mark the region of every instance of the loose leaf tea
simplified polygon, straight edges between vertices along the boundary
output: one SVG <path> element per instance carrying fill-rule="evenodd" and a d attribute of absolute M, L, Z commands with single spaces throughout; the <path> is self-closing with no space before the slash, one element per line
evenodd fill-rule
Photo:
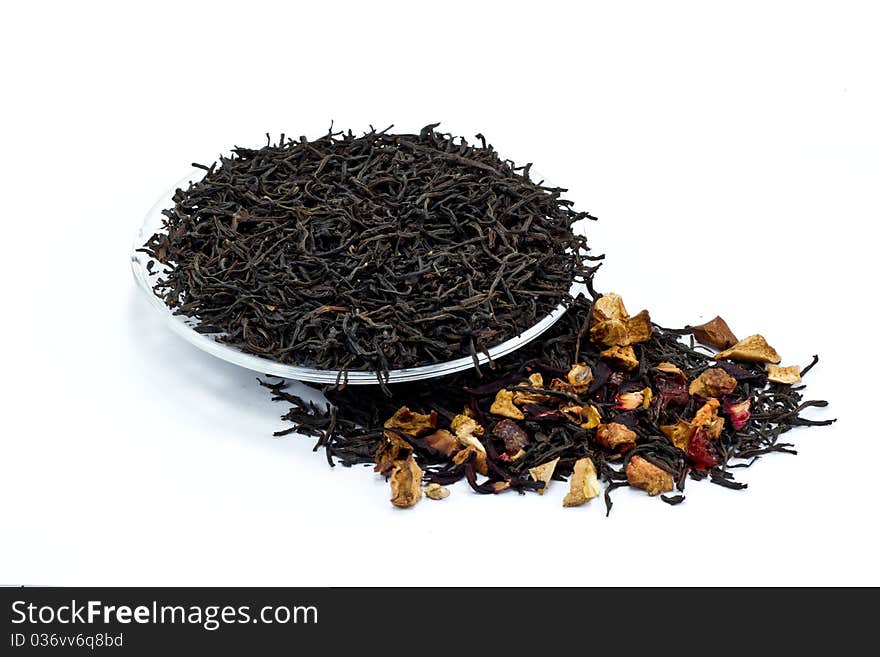
<path fill-rule="evenodd" d="M 571 284 L 592 276 L 586 239 L 573 233 L 573 223 L 592 217 L 561 197 L 565 190 L 530 180 L 529 168 L 504 159 L 478 134 L 479 145 L 435 131 L 436 123 L 415 134 L 330 132 L 317 140 L 283 138 L 260 149 L 239 148 L 206 169 L 204 178 L 173 194 L 174 207 L 164 210 L 164 229 L 150 238 L 142 250 L 166 266 L 154 290 L 175 312 L 196 319 L 197 329 L 251 353 L 288 364 L 339 371 L 370 370 L 387 374 L 388 370 L 438 363 L 482 352 L 536 324 L 561 303 L 568 303 Z"/>
<path fill-rule="evenodd" d="M 645 310 L 631 318 L 618 295 L 607 294 L 594 301 L 579 295 L 561 320 L 540 339 L 491 364 L 481 379 L 473 370 L 433 380 L 389 385 L 390 397 L 375 388 L 335 386 L 323 389 L 330 404 L 320 407 L 286 391 L 284 382 L 262 383 L 274 392 L 274 399 L 292 404 L 284 418 L 294 426 L 275 435 L 297 432 L 318 437 L 315 449 L 323 448 L 331 465 L 375 464 L 376 471 L 391 478 L 394 505 L 413 506 L 420 496 L 412 484 L 420 479 L 433 491 L 463 479 L 477 493 L 542 491 L 555 480 L 571 479 L 564 506 L 581 506 L 598 495 L 603 481 L 606 510 L 611 511 L 611 490 L 630 485 L 673 506 L 682 503 L 687 479 L 704 480 L 733 490 L 747 487 L 734 479 L 733 470 L 750 466 L 758 457 L 772 452 L 797 453 L 781 437 L 795 427 L 828 425 L 834 420 L 813 420 L 801 416 L 806 409 L 828 405 L 823 401 L 804 401 L 792 369 L 764 365 L 779 358 L 761 335 L 751 336 L 726 351 L 713 354 L 694 346 L 693 329 L 671 330 L 651 323 Z M 402 471 L 411 487 L 402 501 L 398 479 Z M 798 374 L 803 377 L 818 361 L 817 357 Z"/>

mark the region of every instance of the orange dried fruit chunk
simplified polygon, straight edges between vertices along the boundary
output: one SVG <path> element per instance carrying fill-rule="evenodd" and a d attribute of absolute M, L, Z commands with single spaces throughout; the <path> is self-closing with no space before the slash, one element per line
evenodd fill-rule
<path fill-rule="evenodd" d="M 715 360 L 726 359 L 735 361 L 778 364 L 781 360 L 777 352 L 769 345 L 764 337 L 759 334 L 756 334 L 741 340 L 731 347 L 715 355 Z"/>
<path fill-rule="evenodd" d="M 736 388 L 737 383 L 736 379 L 731 376 L 721 368 L 708 368 L 691 382 L 688 390 L 689 394 L 706 398 L 711 397 L 717 397 L 729 394 Z"/>
<path fill-rule="evenodd" d="M 636 433 L 624 425 L 616 422 L 612 422 L 607 424 L 600 424 L 597 428 L 595 434 L 595 440 L 597 444 L 609 450 L 616 451 L 627 451 L 635 446 Z"/>
<path fill-rule="evenodd" d="M 490 413 L 499 416 L 522 421 L 525 417 L 522 411 L 513 404 L 513 392 L 502 389 L 497 394 L 490 408 Z"/>
<path fill-rule="evenodd" d="M 726 349 L 733 346 L 737 343 L 737 339 L 723 318 L 716 316 L 715 318 L 703 324 L 693 327 L 692 332 L 695 339 L 702 344 L 720 350 Z"/>
<path fill-rule="evenodd" d="M 673 479 L 671 475 L 654 464 L 635 454 L 626 465 L 626 473 L 627 479 L 631 486 L 642 489 L 652 496 L 672 490 L 674 485 Z"/>

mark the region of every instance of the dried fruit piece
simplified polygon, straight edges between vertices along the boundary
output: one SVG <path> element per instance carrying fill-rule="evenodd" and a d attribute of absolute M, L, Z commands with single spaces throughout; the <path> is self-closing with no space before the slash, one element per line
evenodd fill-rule
<path fill-rule="evenodd" d="M 579 394 L 577 389 L 566 381 L 558 378 L 555 378 L 551 380 L 550 389 L 554 391 L 563 392 L 576 396 Z"/>
<path fill-rule="evenodd" d="M 649 314 L 647 310 L 643 310 L 635 316 L 625 320 L 625 330 L 626 334 L 625 341 L 621 346 L 643 342 L 649 340 L 652 334 L 652 326 Z"/>
<path fill-rule="evenodd" d="M 663 414 L 669 406 L 686 406 L 690 399 L 687 388 L 687 381 L 683 372 L 675 366 L 669 363 L 663 363 L 655 369 L 660 370 L 653 377 L 658 390 L 658 413 Z"/>
<path fill-rule="evenodd" d="M 444 499 L 450 495 L 450 492 L 447 488 L 436 483 L 429 483 L 424 492 L 426 497 L 433 500 L 440 500 Z"/>
<path fill-rule="evenodd" d="M 627 480 L 631 486 L 644 490 L 651 496 L 655 496 L 660 493 L 671 491 L 674 485 L 673 479 L 671 475 L 654 464 L 635 454 L 628 462 L 626 468 Z"/>
<path fill-rule="evenodd" d="M 624 304 L 621 296 L 615 293 L 608 293 L 603 295 L 595 301 L 592 312 L 591 324 L 618 319 L 624 319 L 629 316 Z"/>
<path fill-rule="evenodd" d="M 556 467 L 560 459 L 557 456 L 557 458 L 535 467 L 529 469 L 529 473 L 534 481 L 544 483 L 544 487 L 539 488 L 537 492 L 541 495 L 543 495 L 552 478 Z"/>
<path fill-rule="evenodd" d="M 688 390 L 690 394 L 706 398 L 713 397 L 717 397 L 731 393 L 735 388 L 737 384 L 737 380 L 725 372 L 722 368 L 710 368 L 701 373 L 690 385 Z"/>
<path fill-rule="evenodd" d="M 716 360 L 727 359 L 737 361 L 763 363 L 771 363 L 778 364 L 781 360 L 777 352 L 768 344 L 763 336 L 756 334 L 741 340 L 731 347 L 715 355 Z"/>
<path fill-rule="evenodd" d="M 724 419 L 717 415 L 720 404 L 718 400 L 714 398 L 710 398 L 696 413 L 692 425 L 698 429 L 703 429 L 710 440 L 714 440 L 719 437 L 723 428 Z"/>
<path fill-rule="evenodd" d="M 653 393 L 651 389 L 647 387 L 641 390 L 624 393 L 619 393 L 616 397 L 616 403 L 614 408 L 618 410 L 633 410 L 640 407 L 646 408 L 650 406 L 651 401 L 653 397 Z"/>
<path fill-rule="evenodd" d="M 666 374 L 674 375 L 678 375 L 682 377 L 682 378 L 686 378 L 684 372 L 678 367 L 674 364 L 669 362 L 662 362 L 656 366 L 655 369 Z"/>
<path fill-rule="evenodd" d="M 494 428 L 492 434 L 504 442 L 504 450 L 508 457 L 512 457 L 518 453 L 523 451 L 523 449 L 529 442 L 529 438 L 527 432 L 514 421 L 510 419 L 504 419 L 497 423 Z"/>
<path fill-rule="evenodd" d="M 742 429 L 750 418 L 750 413 L 751 399 L 747 399 L 737 403 L 724 402 L 724 413 L 729 417 L 732 427 L 736 430 Z"/>
<path fill-rule="evenodd" d="M 551 397 L 539 393 L 524 391 L 513 391 L 513 396 L 512 400 L 515 405 L 534 404 L 541 404 L 547 402 Z M 528 381 L 521 382 L 518 386 L 540 389 L 544 388 L 543 376 L 539 373 L 530 374 Z"/>
<path fill-rule="evenodd" d="M 521 410 L 513 404 L 513 392 L 502 389 L 497 394 L 490 408 L 490 413 L 499 416 L 522 421 L 525 417 Z"/>
<path fill-rule="evenodd" d="M 575 462 L 572 475 L 570 481 L 570 489 L 563 500 L 563 507 L 579 506 L 600 494 L 601 488 L 598 479 L 596 470 L 592 460 L 588 457 L 584 457 Z"/>
<path fill-rule="evenodd" d="M 701 325 L 693 327 L 692 332 L 695 339 L 702 344 L 720 350 L 726 349 L 736 344 L 738 340 L 722 317 L 716 316 L 715 318 Z"/>
<path fill-rule="evenodd" d="M 599 298 L 594 305 L 591 319 L 590 330 L 591 340 L 609 347 L 614 346 L 625 346 L 648 340 L 652 333 L 652 329 L 649 313 L 644 309 L 634 317 L 629 317 L 620 295 L 609 293 Z"/>
<path fill-rule="evenodd" d="M 484 434 L 484 429 L 472 418 L 466 418 L 466 421 L 461 422 L 457 428 L 456 437 L 460 445 L 463 449 L 454 456 L 453 462 L 457 465 L 465 461 L 471 452 L 475 453 L 474 464 L 475 471 L 485 475 L 488 471 L 487 456 L 486 448 L 476 436 Z"/>
<path fill-rule="evenodd" d="M 435 429 L 437 425 L 437 412 L 432 410 L 430 414 L 422 414 L 411 411 L 407 406 L 403 406 L 395 412 L 396 413 L 383 424 L 386 429 L 394 429 L 405 434 L 418 437 Z"/>
<path fill-rule="evenodd" d="M 617 422 L 612 422 L 607 424 L 600 424 L 597 428 L 595 434 L 595 439 L 596 443 L 605 448 L 612 451 L 629 451 L 635 444 L 637 434 L 624 425 Z"/>
<path fill-rule="evenodd" d="M 687 451 L 691 438 L 697 429 L 690 423 L 680 419 L 674 425 L 664 425 L 660 426 L 661 430 L 677 448 L 687 453 Z"/>
<path fill-rule="evenodd" d="M 568 404 L 560 407 L 560 412 L 573 423 L 585 429 L 592 429 L 599 425 L 601 418 L 598 409 L 591 405 Z"/>
<path fill-rule="evenodd" d="M 422 472 L 411 453 L 406 459 L 395 461 L 390 480 L 392 495 L 391 501 L 393 505 L 403 508 L 410 507 L 416 504 L 422 496 L 421 488 Z"/>
<path fill-rule="evenodd" d="M 391 431 L 384 431 L 384 439 L 377 448 L 374 456 L 375 464 L 374 471 L 378 472 L 384 475 L 390 471 L 396 461 L 405 457 L 411 453 L 412 449 L 409 443 L 408 443 L 395 433 Z"/>
<path fill-rule="evenodd" d="M 586 363 L 575 363 L 567 374 L 567 380 L 570 387 L 577 395 L 587 391 L 593 380 L 593 374 L 591 369 Z"/>
<path fill-rule="evenodd" d="M 475 471 L 486 476 L 488 472 L 487 457 L 484 446 L 469 445 L 458 451 L 453 457 L 452 461 L 454 465 L 460 465 L 471 459 L 471 455 L 473 455 L 472 463 Z"/>
<path fill-rule="evenodd" d="M 434 450 L 448 457 L 460 448 L 460 444 L 457 438 L 450 432 L 444 429 L 440 429 L 429 435 L 424 438 L 427 445 Z"/>
<path fill-rule="evenodd" d="M 790 385 L 801 381 L 800 370 L 799 366 L 795 365 L 794 366 L 782 367 L 772 364 L 768 366 L 768 380 L 777 383 Z"/>
<path fill-rule="evenodd" d="M 461 413 L 455 416 L 451 422 L 451 431 L 456 434 L 462 426 L 471 426 L 471 422 L 476 427 L 466 430 L 467 433 L 472 433 L 475 435 L 480 436 L 484 435 L 484 428 L 475 421 L 472 411 L 468 408 L 465 408 Z"/>
<path fill-rule="evenodd" d="M 629 370 L 637 368 L 639 364 L 632 346 L 613 346 L 600 352 L 600 357 L 620 369 Z"/>
<path fill-rule="evenodd" d="M 698 429 L 692 436 L 686 453 L 689 463 L 699 470 L 703 470 L 714 467 L 719 463 L 716 450 L 707 435 L 705 429 Z"/>

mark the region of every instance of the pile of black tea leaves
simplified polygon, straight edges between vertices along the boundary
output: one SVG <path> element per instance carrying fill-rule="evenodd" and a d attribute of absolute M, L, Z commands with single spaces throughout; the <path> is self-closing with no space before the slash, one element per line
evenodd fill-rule
<path fill-rule="evenodd" d="M 482 377 L 473 369 L 445 377 L 404 384 L 390 384 L 386 392 L 375 386 L 324 386 L 326 406 L 308 402 L 288 391 L 285 381 L 261 381 L 277 400 L 291 405 L 283 418 L 293 424 L 275 435 L 298 433 L 316 437 L 315 451 L 323 447 L 330 465 L 369 464 L 390 482 L 392 504 L 410 508 L 424 496 L 439 501 L 450 494 L 449 485 L 464 479 L 477 494 L 497 494 L 507 491 L 542 493 L 553 482 L 568 482 L 563 506 L 579 506 L 602 494 L 609 513 L 613 489 L 631 485 L 674 506 L 683 501 L 687 480 L 704 480 L 731 489 L 746 488 L 733 474 L 767 453 L 797 453 L 784 436 L 794 427 L 827 425 L 834 421 L 804 418 L 804 411 L 828 402 L 803 399 L 801 379 L 816 364 L 781 366 L 778 354 L 759 333 L 739 340 L 720 316 L 702 325 L 673 330 L 653 324 L 646 310 L 631 317 L 618 294 L 593 294 L 593 299 L 580 294 L 562 317 L 545 335 L 483 368 Z"/>
<path fill-rule="evenodd" d="M 384 384 L 389 370 L 434 364 L 477 355 L 533 326 L 559 305 L 569 303 L 572 284 L 586 281 L 596 268 L 585 238 L 572 229 L 576 222 L 594 217 L 574 210 L 561 189 L 531 180 L 527 166 L 504 159 L 478 134 L 479 145 L 436 131 L 433 123 L 414 135 L 372 130 L 361 136 L 331 130 L 318 140 L 282 138 L 259 149 L 237 148 L 212 166 L 193 165 L 206 170 L 203 179 L 175 192 L 172 207 L 164 210 L 164 226 L 140 249 L 163 266 L 153 290 L 177 313 L 194 319 L 198 330 L 250 353 L 282 363 L 340 372 L 374 371 Z"/>

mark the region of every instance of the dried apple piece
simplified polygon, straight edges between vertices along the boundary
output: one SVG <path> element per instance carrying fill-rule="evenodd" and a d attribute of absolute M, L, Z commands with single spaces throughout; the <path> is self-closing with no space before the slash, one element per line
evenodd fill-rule
<path fill-rule="evenodd" d="M 490 408 L 490 413 L 499 416 L 522 421 L 525 417 L 522 411 L 513 404 L 513 392 L 502 389 L 497 394 Z"/>
<path fill-rule="evenodd" d="M 737 339 L 723 318 L 716 316 L 715 318 L 701 325 L 693 327 L 692 332 L 695 339 L 702 344 L 720 350 L 728 349 L 737 343 Z"/>
<path fill-rule="evenodd" d="M 552 478 L 560 458 L 558 456 L 557 458 L 535 467 L 529 469 L 529 472 L 533 480 L 537 482 L 543 482 L 544 486 L 536 491 L 541 495 L 543 495 Z"/>
<path fill-rule="evenodd" d="M 513 391 L 513 396 L 512 400 L 515 405 L 534 404 L 542 404 L 548 401 L 551 397 L 540 393 L 524 391 Z M 530 374 L 528 381 L 521 382 L 518 386 L 529 387 L 535 389 L 544 389 L 543 376 L 539 373 Z"/>
<path fill-rule="evenodd" d="M 584 429 L 592 429 L 599 425 L 601 418 L 598 409 L 592 405 L 567 404 L 560 407 L 560 411 L 568 420 Z"/>
<path fill-rule="evenodd" d="M 448 457 L 460 448 L 460 444 L 457 438 L 451 432 L 444 429 L 440 429 L 429 435 L 424 438 L 427 445 L 436 451 Z"/>
<path fill-rule="evenodd" d="M 469 408 L 465 408 L 461 413 L 455 416 L 451 422 L 450 428 L 453 433 L 457 433 L 462 426 L 471 426 L 471 423 L 476 426 L 466 431 L 472 433 L 478 436 L 484 435 L 484 428 L 476 422 L 473 416 L 473 412 Z"/>
<path fill-rule="evenodd" d="M 570 387 L 577 394 L 581 394 L 587 391 L 594 378 L 591 367 L 584 363 L 575 363 L 567 374 L 567 380 Z"/>
<path fill-rule="evenodd" d="M 472 418 L 467 418 L 467 421 L 460 423 L 458 427 L 455 435 L 462 449 L 453 457 L 453 462 L 457 465 L 465 461 L 471 452 L 475 453 L 474 462 L 474 467 L 477 472 L 484 475 L 488 474 L 487 453 L 485 447 L 476 436 L 484 434 L 484 429 Z"/>
<path fill-rule="evenodd" d="M 430 414 L 421 414 L 410 410 L 407 406 L 403 406 L 395 412 L 396 413 L 383 424 L 386 429 L 393 429 L 405 434 L 418 437 L 427 433 L 436 428 L 437 424 L 437 412 L 432 410 Z"/>
<path fill-rule="evenodd" d="M 572 475 L 570 481 L 570 489 L 563 500 L 563 506 L 568 507 L 579 506 L 600 494 L 601 490 L 596 471 L 593 461 L 588 457 L 584 457 L 575 462 Z"/>
<path fill-rule="evenodd" d="M 682 378 L 686 378 L 684 372 L 678 367 L 674 364 L 669 362 L 662 362 L 656 366 L 655 369 L 666 374 L 674 375 L 678 375 L 682 377 Z"/>
<path fill-rule="evenodd" d="M 634 317 L 630 317 L 620 296 L 612 292 L 599 298 L 594 305 L 591 318 L 590 331 L 591 340 L 609 347 L 614 346 L 625 346 L 645 341 L 649 339 L 652 333 L 652 328 L 649 313 L 644 309 Z"/>
<path fill-rule="evenodd" d="M 628 346 L 621 347 L 619 346 L 613 346 L 600 352 L 600 357 L 614 366 L 620 369 L 629 370 L 635 369 L 640 364 L 632 347 Z"/>
<path fill-rule="evenodd" d="M 597 428 L 595 434 L 595 440 L 597 444 L 611 451 L 629 451 L 635 444 L 637 434 L 624 425 L 616 422 L 612 422 L 607 424 L 600 424 Z"/>
<path fill-rule="evenodd" d="M 603 295 L 595 301 L 592 311 L 591 323 L 598 323 L 604 321 L 619 319 L 625 319 L 629 317 L 621 296 L 615 293 L 608 293 Z"/>
<path fill-rule="evenodd" d="M 626 467 L 626 473 L 627 479 L 631 486 L 644 490 L 652 497 L 664 492 L 672 491 L 674 483 L 671 475 L 654 464 L 635 454 L 629 461 Z"/>
<path fill-rule="evenodd" d="M 768 366 L 768 380 L 777 383 L 790 385 L 801 381 L 800 370 L 799 366 L 795 365 L 794 366 L 782 367 L 772 364 Z"/>
<path fill-rule="evenodd" d="M 643 310 L 635 316 L 625 320 L 625 341 L 622 343 L 617 343 L 623 346 L 644 342 L 650 339 L 653 328 L 651 322 L 650 316 L 647 310 Z"/>
<path fill-rule="evenodd" d="M 710 398 L 696 413 L 692 425 L 698 429 L 703 429 L 710 440 L 714 440 L 719 437 L 723 428 L 724 419 L 718 416 L 718 410 L 721 402 L 714 398 Z"/>
<path fill-rule="evenodd" d="M 777 352 L 767 343 L 765 338 L 758 333 L 741 340 L 731 347 L 715 355 L 715 360 L 726 359 L 735 361 L 778 364 L 781 360 Z"/>
<path fill-rule="evenodd" d="M 421 486 L 422 476 L 422 470 L 415 461 L 412 453 L 405 459 L 394 461 L 394 467 L 391 473 L 390 480 L 392 495 L 391 501 L 393 505 L 403 508 L 410 507 L 416 504 L 422 496 Z"/>
<path fill-rule="evenodd" d="M 705 398 L 714 397 L 719 397 L 731 393 L 735 388 L 738 381 L 722 369 L 716 367 L 710 368 L 701 373 L 690 385 L 688 390 L 689 394 Z"/>
<path fill-rule="evenodd" d="M 440 500 L 444 499 L 450 495 L 448 488 L 436 483 L 429 483 L 424 492 L 426 497 L 433 500 Z"/>
<path fill-rule="evenodd" d="M 384 438 L 380 443 L 376 450 L 374 457 L 375 464 L 374 471 L 383 474 L 387 474 L 391 469 L 396 461 L 404 457 L 412 451 L 412 446 L 394 432 L 386 430 L 383 434 Z"/>
<path fill-rule="evenodd" d="M 672 442 L 674 446 L 683 451 L 687 452 L 690 440 L 697 429 L 692 424 L 683 420 L 679 419 L 674 425 L 664 425 L 660 426 L 661 430 L 668 439 Z"/>

